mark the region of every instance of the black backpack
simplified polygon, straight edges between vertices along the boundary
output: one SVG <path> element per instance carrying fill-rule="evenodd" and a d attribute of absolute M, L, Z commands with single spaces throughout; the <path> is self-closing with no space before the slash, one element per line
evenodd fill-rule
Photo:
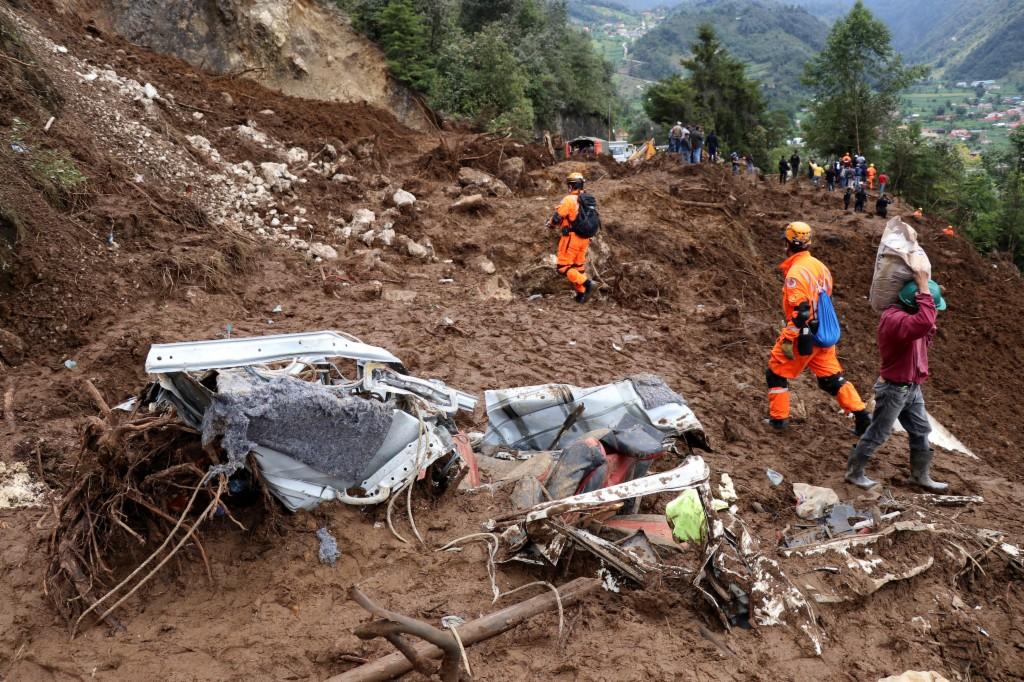
<path fill-rule="evenodd" d="M 594 237 L 598 232 L 601 226 L 601 223 L 596 200 L 593 196 L 582 191 L 578 197 L 578 208 L 577 215 L 571 226 L 571 230 L 579 237 L 589 239 Z"/>

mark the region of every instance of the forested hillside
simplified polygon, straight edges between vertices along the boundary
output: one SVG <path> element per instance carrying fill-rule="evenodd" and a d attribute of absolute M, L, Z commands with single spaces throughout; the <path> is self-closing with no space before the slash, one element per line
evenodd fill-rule
<path fill-rule="evenodd" d="M 430 105 L 445 117 L 490 130 L 509 131 L 527 137 L 539 128 L 552 127 L 563 118 L 601 117 L 615 97 L 611 81 L 611 67 L 595 49 L 588 35 L 570 24 L 565 3 L 546 0 L 455 0 L 441 3 L 428 0 L 336 0 L 352 16 L 354 26 L 380 46 L 395 77 L 425 95 Z"/>
<path fill-rule="evenodd" d="M 805 61 L 822 47 L 828 30 L 827 26 L 804 9 L 760 0 L 701 0 L 677 8 L 657 27 L 638 40 L 633 50 L 633 58 L 639 62 L 634 74 L 647 79 L 659 79 L 681 71 L 680 60 L 686 56 L 701 24 L 711 24 L 727 49 L 749 65 L 749 75 L 763 82 L 766 97 L 774 106 L 794 110 L 801 94 L 800 77 Z"/>
<path fill-rule="evenodd" d="M 971 80 L 1001 78 L 1024 66 L 1024 3 L 1019 0 L 864 0 L 864 5 L 885 22 L 892 32 L 894 47 L 904 55 L 908 61 L 935 65 L 938 74 L 951 78 Z M 854 0 L 791 0 L 823 20 L 831 21 L 848 11 L 854 5 Z"/>

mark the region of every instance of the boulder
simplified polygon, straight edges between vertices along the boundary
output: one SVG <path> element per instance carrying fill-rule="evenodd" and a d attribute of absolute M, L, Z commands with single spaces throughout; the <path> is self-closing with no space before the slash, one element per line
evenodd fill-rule
<path fill-rule="evenodd" d="M 525 172 L 526 168 L 525 161 L 520 157 L 511 157 L 503 160 L 500 165 L 500 176 L 502 180 L 509 187 L 513 189 L 518 188 L 521 179 Z"/>
<path fill-rule="evenodd" d="M 496 273 L 496 267 L 490 259 L 483 255 L 478 255 L 469 261 L 470 266 L 484 274 L 490 275 Z"/>
<path fill-rule="evenodd" d="M 408 206 L 412 206 L 416 201 L 416 197 L 411 193 L 402 189 L 398 189 L 392 196 L 392 201 L 395 206 L 401 209 Z"/>
<path fill-rule="evenodd" d="M 396 303 L 410 303 L 414 302 L 417 296 L 417 292 L 409 290 L 393 289 L 388 289 L 383 291 L 382 298 L 384 301 Z"/>
<path fill-rule="evenodd" d="M 363 208 L 354 210 L 350 223 L 354 230 L 371 225 L 376 221 L 376 216 L 373 211 Z"/>
<path fill-rule="evenodd" d="M 261 173 L 267 185 L 272 191 L 279 192 L 284 192 L 290 190 L 293 183 L 297 178 L 289 172 L 287 165 L 282 163 L 268 162 L 264 162 L 260 164 Z"/>
<path fill-rule="evenodd" d="M 358 183 L 358 179 L 352 175 L 342 174 L 336 174 L 331 177 L 332 181 L 333 181 L 345 184 L 353 184 Z"/>
<path fill-rule="evenodd" d="M 287 162 L 291 165 L 308 163 L 309 158 L 309 154 L 306 150 L 299 147 L 292 147 L 287 150 L 286 155 Z"/>
<path fill-rule="evenodd" d="M 449 210 L 454 211 L 463 211 L 478 210 L 484 208 L 486 205 L 482 194 L 477 193 L 461 197 L 451 205 Z"/>
<path fill-rule="evenodd" d="M 311 254 L 324 260 L 333 260 L 338 258 L 338 252 L 332 246 L 319 242 L 315 242 L 310 245 L 309 250 Z"/>
<path fill-rule="evenodd" d="M 429 258 L 430 254 L 429 249 L 413 240 L 409 240 L 406 244 L 406 250 L 409 255 L 415 258 L 422 259 L 424 260 Z"/>
<path fill-rule="evenodd" d="M 460 168 L 458 175 L 458 181 L 460 185 L 464 187 L 481 186 L 485 186 L 492 182 L 495 178 L 487 173 L 471 167 L 465 166 Z"/>
<path fill-rule="evenodd" d="M 12 366 L 20 364 L 24 359 L 25 346 L 22 340 L 16 334 L 0 328 L 0 359 Z"/>

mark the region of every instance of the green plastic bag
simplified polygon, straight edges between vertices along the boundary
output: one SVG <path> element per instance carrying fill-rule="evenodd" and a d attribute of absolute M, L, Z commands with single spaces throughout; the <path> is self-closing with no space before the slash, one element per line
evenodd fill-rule
<path fill-rule="evenodd" d="M 692 488 L 684 491 L 666 507 L 666 516 L 673 531 L 673 536 L 681 542 L 692 541 L 699 542 L 703 540 L 707 534 L 707 522 L 705 513 L 698 491 Z"/>

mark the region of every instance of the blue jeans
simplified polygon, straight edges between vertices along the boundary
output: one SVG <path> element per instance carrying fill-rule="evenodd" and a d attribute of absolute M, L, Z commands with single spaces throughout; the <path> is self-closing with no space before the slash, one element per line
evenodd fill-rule
<path fill-rule="evenodd" d="M 886 183 L 880 183 L 880 187 L 879 191 L 880 195 L 885 193 L 886 187 Z"/>
<path fill-rule="evenodd" d="M 931 429 L 927 414 L 921 386 L 917 384 L 901 385 L 888 383 L 880 379 L 874 385 L 876 403 L 871 425 L 856 445 L 856 456 L 866 459 L 871 457 L 875 452 L 891 435 L 894 424 L 898 420 L 908 434 L 912 451 L 927 450 L 929 446 L 928 437 Z"/>
<path fill-rule="evenodd" d="M 690 163 L 690 149 L 688 144 L 681 144 L 679 149 L 680 153 L 680 163 L 683 165 Z"/>
<path fill-rule="evenodd" d="M 693 148 L 691 152 L 691 163 L 695 164 L 699 164 L 701 161 L 701 156 L 702 146 L 698 146 Z"/>

